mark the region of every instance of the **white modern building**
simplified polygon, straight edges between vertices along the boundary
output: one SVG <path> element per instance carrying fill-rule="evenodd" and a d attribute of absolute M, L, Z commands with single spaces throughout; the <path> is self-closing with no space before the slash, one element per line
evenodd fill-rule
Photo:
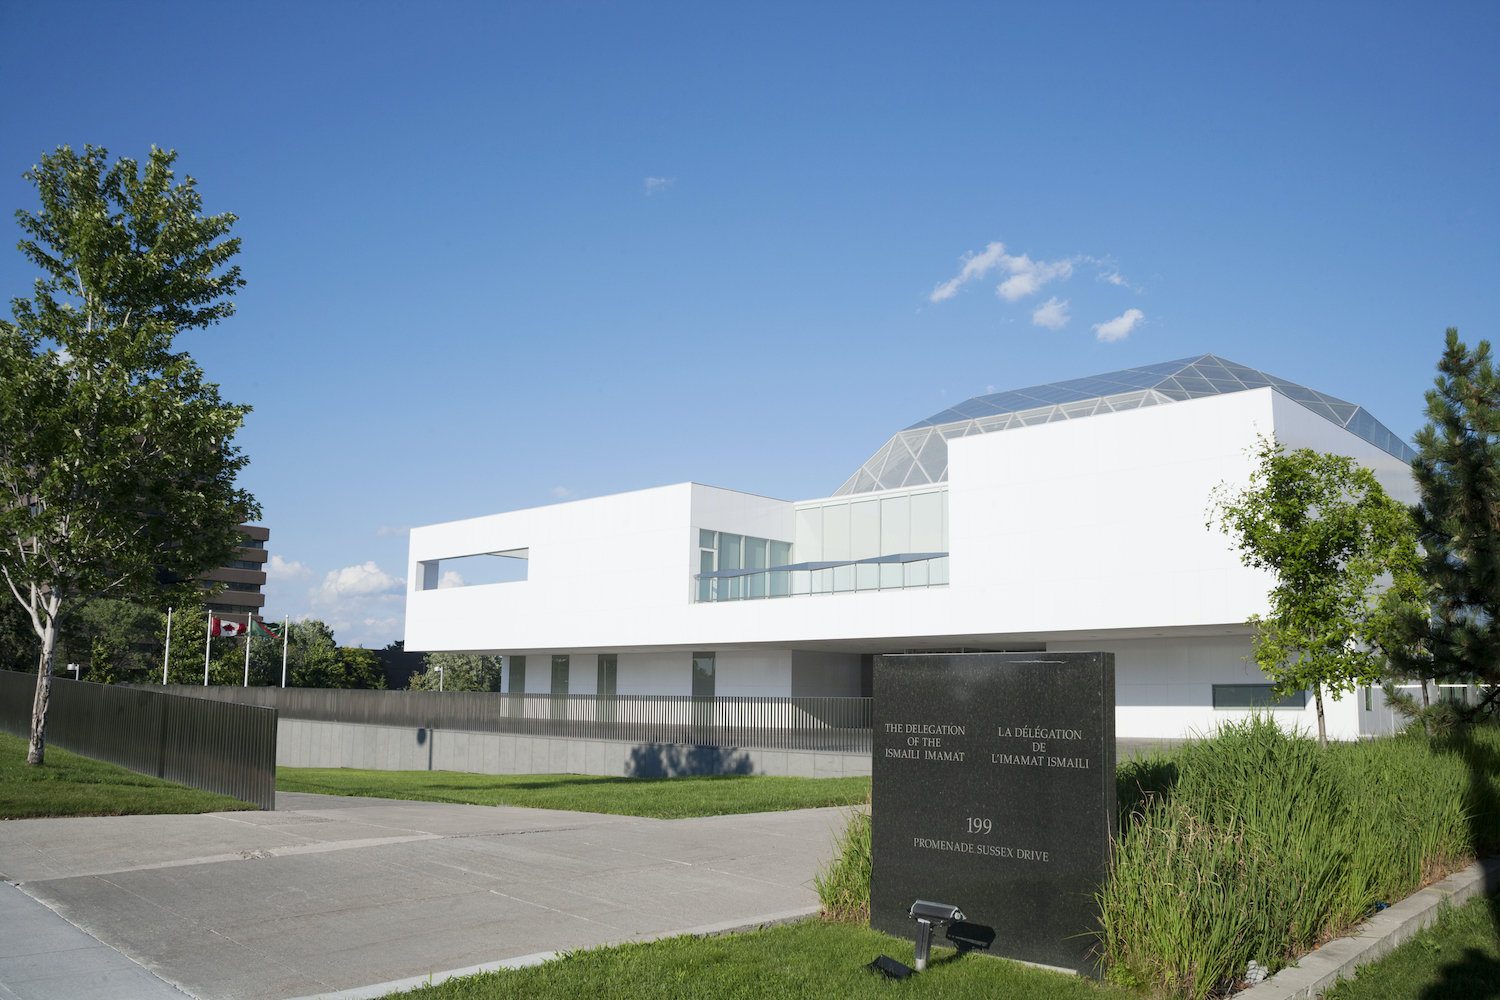
<path fill-rule="evenodd" d="M 1267 699 L 1269 688 L 1251 660 L 1248 616 L 1267 610 L 1268 575 L 1244 567 L 1230 539 L 1206 524 L 1213 488 L 1247 483 L 1259 435 L 1273 435 L 1284 445 L 1350 455 L 1372 469 L 1395 498 L 1412 503 L 1411 449 L 1361 407 L 1210 355 L 969 399 L 895 434 L 828 498 L 790 501 L 687 483 L 416 528 L 411 532 L 406 649 L 504 654 L 507 690 L 572 694 L 869 695 L 873 655 L 898 652 L 1107 650 L 1116 654 L 1119 737 L 1174 737 L 1205 730 Z M 1349 738 L 1389 727 L 1379 689 L 1325 704 L 1331 736 Z M 1314 726 L 1312 698 L 1274 709 L 1286 721 Z"/>

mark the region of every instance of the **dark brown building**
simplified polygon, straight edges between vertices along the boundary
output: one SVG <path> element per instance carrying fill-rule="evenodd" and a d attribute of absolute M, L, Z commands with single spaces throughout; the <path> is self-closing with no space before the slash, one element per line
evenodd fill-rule
<path fill-rule="evenodd" d="M 266 581 L 265 564 L 268 558 L 266 544 L 269 538 L 269 529 L 262 526 L 239 525 L 243 541 L 232 560 L 224 566 L 203 575 L 199 580 L 223 583 L 225 588 L 205 604 L 206 609 L 219 618 L 246 623 L 251 615 L 260 618 L 265 602 L 262 587 Z"/>

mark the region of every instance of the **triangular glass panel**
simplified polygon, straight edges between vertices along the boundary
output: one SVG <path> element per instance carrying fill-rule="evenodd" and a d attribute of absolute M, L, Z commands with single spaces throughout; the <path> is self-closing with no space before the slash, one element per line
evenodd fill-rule
<path fill-rule="evenodd" d="M 1211 395 L 1218 394 L 1218 390 L 1207 380 L 1190 376 L 1180 375 L 1175 379 L 1179 386 L 1186 391 L 1195 395 Z"/>
<path fill-rule="evenodd" d="M 926 472 L 919 463 L 914 462 L 908 470 L 907 474 L 901 484 L 903 486 L 912 486 L 921 485 L 933 482 L 933 480 Z"/>
<path fill-rule="evenodd" d="M 888 458 L 878 477 L 879 482 L 882 488 L 887 489 L 899 488 L 914 463 L 914 459 L 904 446 Z"/>
<path fill-rule="evenodd" d="M 918 461 L 931 479 L 935 479 L 937 473 L 947 465 L 947 442 L 941 435 L 933 434 L 921 448 L 917 457 Z"/>

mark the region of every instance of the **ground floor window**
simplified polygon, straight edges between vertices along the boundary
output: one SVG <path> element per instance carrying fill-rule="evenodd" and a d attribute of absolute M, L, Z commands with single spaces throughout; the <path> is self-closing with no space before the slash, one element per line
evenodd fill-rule
<path fill-rule="evenodd" d="M 696 698 L 713 698 L 715 694 L 715 652 L 694 652 L 692 667 L 692 696 Z"/>
<path fill-rule="evenodd" d="M 597 695 L 613 696 L 617 694 L 617 674 L 618 658 L 617 654 L 598 654 L 597 678 Z"/>
<path fill-rule="evenodd" d="M 567 695 L 569 691 L 570 656 L 566 654 L 553 654 L 551 660 L 551 693 L 555 695 Z"/>
<path fill-rule="evenodd" d="M 1213 686 L 1213 709 L 1239 710 L 1260 708 L 1283 709 L 1304 709 L 1306 704 L 1307 691 L 1300 691 L 1284 696 L 1276 696 L 1273 692 L 1273 686 L 1268 684 L 1243 684 L 1217 685 Z"/>
<path fill-rule="evenodd" d="M 509 668 L 509 679 L 507 691 L 512 694 L 521 694 L 525 692 L 526 670 L 526 656 L 512 656 L 508 658 Z"/>

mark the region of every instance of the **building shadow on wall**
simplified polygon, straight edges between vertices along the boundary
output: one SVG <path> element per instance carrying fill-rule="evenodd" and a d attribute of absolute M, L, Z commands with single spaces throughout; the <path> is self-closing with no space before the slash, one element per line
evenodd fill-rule
<path fill-rule="evenodd" d="M 751 775 L 755 772 L 753 762 L 748 754 L 735 748 L 724 747 L 654 744 L 634 746 L 626 763 L 626 776 L 653 778 L 710 775 Z"/>

